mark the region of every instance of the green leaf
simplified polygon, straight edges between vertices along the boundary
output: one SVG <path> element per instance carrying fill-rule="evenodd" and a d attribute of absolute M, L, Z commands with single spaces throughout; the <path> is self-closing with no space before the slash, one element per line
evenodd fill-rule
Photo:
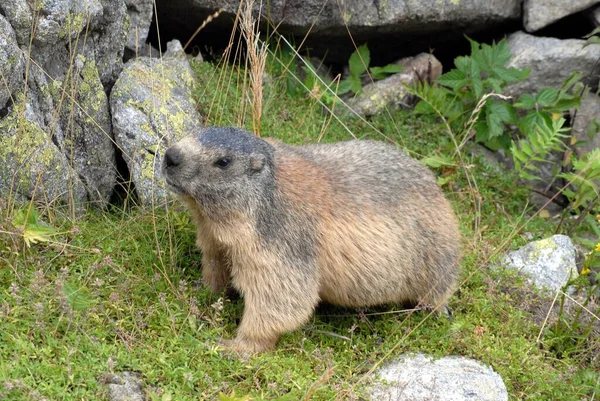
<path fill-rule="evenodd" d="M 88 309 L 97 302 L 92 296 L 89 291 L 86 287 L 79 287 L 73 283 L 69 282 L 65 282 L 63 286 L 63 292 L 69 305 L 76 311 L 84 311 Z"/>
<path fill-rule="evenodd" d="M 583 36 L 583 38 L 589 38 L 595 35 L 600 34 L 600 27 L 596 27 L 593 31 Z"/>
<path fill-rule="evenodd" d="M 397 73 L 402 72 L 404 67 L 402 65 L 394 64 L 389 64 L 382 67 L 370 67 L 370 71 L 374 80 L 379 80 L 384 78 L 388 75 Z"/>
<path fill-rule="evenodd" d="M 28 225 L 38 225 L 38 213 L 36 209 L 32 208 L 25 208 L 23 209 L 19 209 L 14 215 L 12 220 L 12 224 L 16 227 L 20 227 L 24 228 Z"/>
<path fill-rule="evenodd" d="M 526 79 L 529 75 L 531 70 L 529 69 L 518 69 L 513 67 L 507 68 L 501 67 L 497 67 L 494 71 L 495 76 L 500 79 L 506 82 L 518 82 Z"/>
<path fill-rule="evenodd" d="M 367 46 L 367 44 L 363 44 L 354 51 L 350 57 L 349 62 L 349 68 L 351 76 L 357 78 L 361 76 L 365 72 L 369 66 L 370 62 L 370 52 Z"/>
<path fill-rule="evenodd" d="M 529 110 L 535 108 L 536 102 L 535 97 L 528 93 L 524 93 L 526 94 L 521 95 L 518 100 L 514 105 L 514 107 L 521 109 Z"/>
<path fill-rule="evenodd" d="M 352 84 L 351 82 L 348 78 L 341 81 L 337 89 L 337 94 L 340 95 L 350 92 L 352 89 Z M 335 87 L 336 86 L 332 87 L 335 88 Z"/>
<path fill-rule="evenodd" d="M 468 82 L 467 77 L 465 73 L 457 69 L 454 69 L 440 76 L 436 81 L 436 82 L 440 84 L 451 88 L 455 90 L 464 87 Z"/>
<path fill-rule="evenodd" d="M 545 107 L 551 106 L 557 99 L 559 92 L 556 88 L 545 88 L 539 92 L 536 96 L 536 101 L 540 106 Z"/>
<path fill-rule="evenodd" d="M 516 124 L 517 120 L 517 116 L 515 111 L 512 105 L 508 102 L 488 101 L 487 105 L 488 111 L 496 115 L 498 119 L 504 123 L 511 124 Z"/>
<path fill-rule="evenodd" d="M 455 165 L 454 161 L 450 156 L 446 155 L 436 155 L 434 156 L 429 156 L 422 159 L 421 158 L 421 162 L 427 166 L 433 168 L 439 168 L 443 166 L 451 166 Z"/>
<path fill-rule="evenodd" d="M 23 237 L 25 244 L 29 247 L 33 244 L 50 241 L 52 236 L 56 234 L 55 230 L 50 227 L 35 225 L 29 225 L 25 227 L 23 233 Z"/>
<path fill-rule="evenodd" d="M 471 67 L 472 60 L 470 57 L 466 56 L 460 56 L 455 58 L 454 63 L 457 69 L 465 74 L 465 75 L 471 71 Z"/>
<path fill-rule="evenodd" d="M 351 75 L 347 79 L 350 86 L 350 91 L 351 91 L 356 94 L 358 94 L 362 89 L 362 83 L 360 77 L 355 76 Z"/>
<path fill-rule="evenodd" d="M 435 112 L 431 105 L 426 102 L 422 100 L 420 100 L 415 106 L 412 112 L 418 115 L 427 115 L 434 114 Z"/>

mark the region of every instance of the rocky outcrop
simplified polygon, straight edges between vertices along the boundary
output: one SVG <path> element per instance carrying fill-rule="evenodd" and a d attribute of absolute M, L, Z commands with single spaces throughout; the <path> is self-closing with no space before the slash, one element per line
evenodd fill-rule
<path fill-rule="evenodd" d="M 27 96 L 21 94 L 15 96 L 13 104 L 8 108 L 8 115 L 0 121 L 0 186 L 0 195 L 12 198 L 17 201 L 27 201 L 32 199 L 50 205 L 60 203 L 80 205 L 86 200 L 86 193 L 84 185 L 71 167 L 68 159 L 52 141 L 48 134 L 49 128 L 41 117 L 43 113 L 35 95 L 29 92 Z"/>
<path fill-rule="evenodd" d="M 524 25 L 527 32 L 534 32 L 551 24 L 565 17 L 583 10 L 597 4 L 597 0 L 571 0 L 567 1 L 563 0 L 525 0 L 523 8 L 524 14 Z"/>
<path fill-rule="evenodd" d="M 578 276 L 578 272 L 576 264 L 577 251 L 573 245 L 570 238 L 564 235 L 555 235 L 549 238 L 529 243 L 520 249 L 516 251 L 511 252 L 503 258 L 502 265 L 506 268 L 516 270 L 526 275 L 531 282 L 541 289 L 546 289 L 554 292 L 560 290 L 566 285 L 570 278 L 574 278 Z"/>
<path fill-rule="evenodd" d="M 126 31 L 126 8 L 123 0 L 76 0 L 69 2 L 54 0 L 39 2 L 38 8 L 31 8 L 28 2 L 16 0 L 0 0 L 0 10 L 14 30 L 14 35 L 9 28 L 0 30 L 0 43 L 14 41 L 30 59 L 28 71 L 27 94 L 23 93 L 24 76 L 15 45 L 0 45 L 0 55 L 11 51 L 14 65 L 5 76 L 9 78 L 8 92 L 0 90 L 0 100 L 4 101 L 9 96 L 22 98 L 27 107 L 36 113 L 35 119 L 29 118 L 28 127 L 34 126 L 38 128 L 36 135 L 39 144 L 43 143 L 47 154 L 63 154 L 53 159 L 65 161 L 56 164 L 57 174 L 56 180 L 64 179 L 62 183 L 51 182 L 59 189 L 74 184 L 73 192 L 78 194 L 81 184 L 85 188 L 84 195 L 70 198 L 77 202 L 88 202 L 102 206 L 108 202 L 116 181 L 115 155 L 108 106 L 107 90 L 112 86 L 121 70 Z M 53 191 L 37 193 L 39 198 L 52 198 L 57 194 Z M 0 132 L 1 140 L 8 141 L 8 133 Z M 10 124 L 22 124 L 25 120 L 16 118 Z M 18 110 L 16 105 L 11 112 Z M 48 137 L 42 140 L 42 134 Z"/>
<path fill-rule="evenodd" d="M 362 42 L 384 36 L 395 40 L 373 40 L 370 47 L 372 51 L 379 46 L 389 52 L 391 48 L 401 49 L 421 34 L 426 42 L 426 35 L 444 32 L 459 38 L 458 32 L 473 32 L 511 21 L 518 21 L 521 17 L 521 0 L 492 0 L 488 1 L 474 0 L 447 1 L 431 0 L 399 0 L 379 1 L 347 0 L 342 2 L 313 0 L 295 1 L 276 0 L 263 5 L 262 11 L 262 22 L 268 14 L 272 26 L 278 26 L 278 32 L 303 38 L 310 32 L 305 43 L 313 55 L 322 56 L 326 53 L 328 61 L 345 62 L 354 49 L 353 43 L 348 34 L 349 29 L 355 41 Z M 221 34 L 228 40 L 240 2 L 233 0 L 206 0 L 201 2 L 192 0 L 156 0 L 157 15 L 162 35 L 177 37 L 186 41 L 200 24 L 210 15 L 221 8 L 225 11 L 204 29 L 199 36 L 209 41 Z M 254 3 L 256 16 L 258 15 L 261 2 Z M 410 41 L 401 37 L 410 34 Z"/>
<path fill-rule="evenodd" d="M 458 356 L 451 356 L 435 360 L 431 357 L 420 354 L 412 356 L 403 356 L 396 360 L 389 363 L 377 372 L 379 382 L 370 389 L 370 397 L 372 401 L 386 400 L 403 401 L 429 401 L 433 400 L 464 401 L 476 400 L 483 401 L 505 401 L 509 399 L 506 387 L 501 377 L 490 368 L 474 360 Z"/>
<path fill-rule="evenodd" d="M 192 95 L 194 84 L 194 75 L 183 52 L 173 54 L 172 48 L 180 47 L 179 42 L 173 42 L 169 47 L 168 55 L 160 59 L 144 57 L 133 60 L 127 64 L 112 90 L 110 100 L 113 126 L 116 142 L 122 152 L 141 203 L 147 205 L 155 205 L 164 201 L 169 197 L 160 174 L 163 153 L 171 142 L 182 137 L 200 125 L 201 120 L 196 110 Z"/>
<path fill-rule="evenodd" d="M 598 74 L 600 74 L 600 63 L 596 63 L 600 54 L 600 45 L 591 45 L 584 47 L 585 40 L 569 39 L 564 40 L 552 38 L 532 36 L 523 32 L 516 32 L 508 37 L 508 42 L 512 56 L 508 66 L 523 69 L 527 68 L 531 70 L 529 77 L 523 81 L 511 84 L 506 88 L 508 93 L 517 96 L 524 93 L 536 93 L 543 88 L 550 87 L 560 88 L 564 80 L 570 76 L 574 71 L 582 72 L 583 82 L 597 88 L 598 82 Z"/>
<path fill-rule="evenodd" d="M 24 66 L 24 57 L 17 43 L 15 33 L 9 22 L 0 14 L 0 111 L 4 108 L 11 97 L 11 94 L 23 86 Z"/>
<path fill-rule="evenodd" d="M 153 0 L 125 0 L 129 22 L 125 52 L 125 58 L 129 59 L 141 54 L 143 52 L 152 20 L 153 12 Z"/>

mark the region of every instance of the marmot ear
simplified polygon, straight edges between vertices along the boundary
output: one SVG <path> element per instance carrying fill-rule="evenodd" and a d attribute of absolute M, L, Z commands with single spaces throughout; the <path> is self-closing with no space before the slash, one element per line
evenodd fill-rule
<path fill-rule="evenodd" d="M 266 162 L 266 158 L 265 155 L 261 154 L 252 154 L 250 157 L 250 172 L 253 173 L 257 173 L 261 171 L 263 169 Z"/>

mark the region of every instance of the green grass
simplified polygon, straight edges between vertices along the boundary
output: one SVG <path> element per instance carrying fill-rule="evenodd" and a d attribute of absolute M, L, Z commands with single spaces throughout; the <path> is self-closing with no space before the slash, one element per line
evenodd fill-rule
<path fill-rule="evenodd" d="M 179 400 L 218 399 L 219 394 L 251 395 L 255 399 L 299 400 L 308 395 L 312 400 L 357 399 L 368 383 L 367 371 L 401 353 L 420 351 L 438 356 L 463 355 L 489 364 L 503 377 L 512 399 L 545 400 L 590 399 L 598 382 L 598 359 L 592 362 L 590 354 L 559 355 L 536 341 L 549 300 L 533 292 L 517 274 L 489 269 L 488 264 L 496 260 L 503 244 L 514 249 L 527 241 L 514 231 L 522 226 L 538 239 L 554 233 L 553 223 L 536 217 L 528 222 L 527 189 L 515 188 L 516 176 L 488 168 L 478 159 L 472 160 L 465 149 L 468 172 L 477 183 L 483 206 L 478 212 L 463 168 L 449 166 L 436 171 L 458 215 L 464 237 L 464 256 L 461 286 L 451 301 L 453 320 L 431 317 L 424 312 L 407 315 L 390 306 L 360 311 L 321 305 L 307 326 L 282 337 L 276 350 L 242 362 L 221 354 L 216 347 L 220 337 L 232 338 L 242 313 L 242 299 L 213 297 L 200 283 L 200 254 L 194 247 L 194 229 L 185 210 L 177 204 L 166 209 L 135 209 L 89 212 L 75 221 L 60 217 L 59 211 L 42 211 L 41 219 L 61 232 L 49 242 L 26 247 L 18 235 L 1 234 L 0 243 L 0 399 L 21 400 L 37 399 L 66 400 L 100 399 L 105 396 L 104 374 L 126 370 L 141 372 L 151 400 Z M 297 144 L 348 139 L 353 137 L 343 125 L 324 113 L 315 100 L 303 95 L 289 96 L 285 89 L 286 75 L 271 65 L 272 80 L 266 88 L 261 134 Z M 434 120 L 414 117 L 408 112 L 400 111 L 367 122 L 347 119 L 343 122 L 356 137 L 383 139 L 378 130 L 418 158 L 452 152 L 452 142 Z M 193 65 L 200 81 L 197 96 L 199 107 L 211 125 L 251 125 L 249 114 L 243 111 L 242 73 L 228 67 L 219 82 L 220 69 L 206 63 Z M 15 231 L 8 222 L 0 222 L 0 232 Z"/>

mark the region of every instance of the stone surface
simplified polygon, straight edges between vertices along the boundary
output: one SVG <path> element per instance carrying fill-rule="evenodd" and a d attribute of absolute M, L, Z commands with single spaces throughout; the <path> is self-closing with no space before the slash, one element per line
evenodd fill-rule
<path fill-rule="evenodd" d="M 370 400 L 375 401 L 467 401 L 473 400 L 484 401 L 503 401 L 508 400 L 508 394 L 502 378 L 490 368 L 472 359 L 456 356 L 445 357 L 437 360 L 422 354 L 418 354 L 414 356 L 403 356 L 379 370 L 378 375 L 382 382 L 372 387 L 370 391 Z"/>
<path fill-rule="evenodd" d="M 565 17 L 583 10 L 597 4 L 598 0 L 525 0 L 523 5 L 524 19 L 524 25 L 527 32 L 534 32 L 551 24 Z"/>
<path fill-rule="evenodd" d="M 573 123 L 573 133 L 577 141 L 581 143 L 576 146 L 575 150 L 580 157 L 585 154 L 590 152 L 600 147 L 600 132 L 597 124 L 595 130 L 592 130 L 592 137 L 588 136 L 588 127 L 592 128 L 590 125 L 595 118 L 600 125 L 600 96 L 593 93 L 589 93 L 582 98 L 580 107 L 575 114 L 575 119 Z"/>
<path fill-rule="evenodd" d="M 594 26 L 599 28 L 600 24 L 600 5 L 591 10 L 589 14 L 589 18 Z"/>
<path fill-rule="evenodd" d="M 54 44 L 60 41 L 66 41 L 70 39 L 75 39 L 89 22 L 97 20 L 102 14 L 102 4 L 97 0 L 50 0 L 42 1 L 35 3 L 38 8 L 28 5 L 32 2 L 25 0 L 0 0 L 0 10 L 10 22 L 16 33 L 18 41 L 21 46 L 29 46 L 32 25 L 35 20 L 35 34 L 33 41 L 35 45 L 44 44 Z"/>
<path fill-rule="evenodd" d="M 532 69 L 528 78 L 524 81 L 511 84 L 506 87 L 507 93 L 516 96 L 525 93 L 530 93 L 534 94 L 546 87 L 560 88 L 564 80 L 576 71 L 581 72 L 584 82 L 594 87 L 598 81 L 597 76 L 600 72 L 600 64 L 595 64 L 600 54 L 600 45 L 591 45 L 584 47 L 585 41 L 577 39 L 559 39 L 543 37 L 536 37 L 520 31 L 509 36 L 508 42 L 512 55 L 508 65 L 511 67 Z"/>
<path fill-rule="evenodd" d="M 16 36 L 14 31 L 8 21 L 0 14 L 0 110 L 4 108 L 14 92 L 19 88 L 23 88 L 24 58 L 16 40 Z"/>
<path fill-rule="evenodd" d="M 378 45 L 386 49 L 395 46 L 400 49 L 415 39 L 415 35 L 426 35 L 444 32 L 460 38 L 464 32 L 472 32 L 521 19 L 521 0 L 386 0 L 358 0 L 332 1 L 310 0 L 296 1 L 275 0 L 268 2 L 268 14 L 266 10 L 267 4 L 263 2 L 262 16 L 269 15 L 273 27 L 277 25 L 279 33 L 296 35 L 302 39 L 310 32 L 305 45 L 311 49 L 311 54 L 320 57 L 326 54 L 329 61 L 346 62 L 354 46 L 348 35 L 348 28 L 352 33 L 352 38 L 360 43 L 384 35 L 398 39 L 409 34 L 411 41 L 387 40 L 373 40 L 371 51 Z M 208 16 L 223 7 L 224 12 L 201 31 L 199 36 L 206 40 L 211 40 L 223 34 L 227 42 L 240 1 L 234 0 L 156 0 L 157 10 L 162 35 L 177 37 L 185 42 Z M 261 2 L 255 1 L 254 6 L 257 15 Z"/>
<path fill-rule="evenodd" d="M 162 155 L 171 142 L 184 136 L 200 125 L 201 121 L 192 98 L 192 92 L 194 85 L 194 76 L 187 60 L 181 52 L 175 55 L 158 59 L 142 57 L 128 62 L 112 90 L 110 98 L 110 102 L 115 140 L 122 151 L 141 203 L 150 206 L 164 201 L 169 197 L 160 173 Z"/>
<path fill-rule="evenodd" d="M 530 243 L 516 251 L 511 252 L 504 257 L 502 261 L 502 266 L 509 269 L 514 269 L 526 275 L 533 284 L 542 289 L 548 289 L 554 292 L 561 289 L 567 283 L 570 278 L 574 278 L 578 276 L 576 264 L 577 252 L 569 237 L 562 235 L 554 235 L 552 237 Z"/>
<path fill-rule="evenodd" d="M 127 11 L 129 18 L 129 25 L 127 35 L 125 54 L 126 59 L 140 55 L 141 51 L 145 44 L 149 31 L 152 20 L 153 12 L 153 0 L 125 0 Z"/>
<path fill-rule="evenodd" d="M 124 0 L 101 0 L 103 12 L 102 16 L 93 27 L 91 34 L 91 38 L 93 42 L 93 55 L 99 74 L 100 79 L 106 90 L 110 89 L 118 77 L 123 67 L 123 56 L 128 33 L 127 14 L 127 8 Z"/>
<path fill-rule="evenodd" d="M 432 81 L 436 79 L 441 75 L 442 69 L 441 63 L 432 55 L 425 53 L 421 53 L 420 55 L 403 59 L 396 63 L 404 66 L 403 71 L 385 78 L 381 80 L 365 85 L 359 94 L 347 102 L 348 106 L 358 114 L 364 116 L 370 116 L 378 114 L 387 109 L 393 109 L 405 104 L 410 95 L 407 92 L 405 85 L 410 86 L 420 80 L 427 80 Z"/>
<path fill-rule="evenodd" d="M 131 372 L 122 372 L 115 374 L 110 374 L 105 377 L 105 381 L 108 388 L 108 397 L 109 401 L 145 401 L 146 399 L 143 383 L 139 375 Z"/>
<path fill-rule="evenodd" d="M 0 185 L 0 197 L 10 197 L 18 201 L 26 201 L 30 199 L 50 205 L 58 202 L 62 202 L 73 205 L 81 205 L 86 199 L 85 187 L 71 167 L 69 162 L 63 153 L 56 147 L 51 138 L 48 127 L 40 116 L 43 115 L 35 95 L 25 97 L 21 92 L 15 95 L 15 102 L 9 109 L 8 115 L 0 121 Z"/>
<path fill-rule="evenodd" d="M 112 193 L 116 180 L 115 155 L 107 94 L 122 69 L 122 59 L 126 35 L 126 8 L 124 0 L 52 0 L 41 2 L 35 7 L 30 7 L 26 0 L 0 0 L 0 9 L 16 31 L 17 43 L 30 54 L 31 60 L 28 76 L 28 101 L 36 105 L 40 125 L 46 128 L 54 144 L 65 156 L 76 175 L 87 191 L 86 200 L 101 206 L 106 205 Z M 34 38 L 30 38 L 33 20 L 36 21 Z M 22 73 L 20 85 L 24 84 Z"/>

